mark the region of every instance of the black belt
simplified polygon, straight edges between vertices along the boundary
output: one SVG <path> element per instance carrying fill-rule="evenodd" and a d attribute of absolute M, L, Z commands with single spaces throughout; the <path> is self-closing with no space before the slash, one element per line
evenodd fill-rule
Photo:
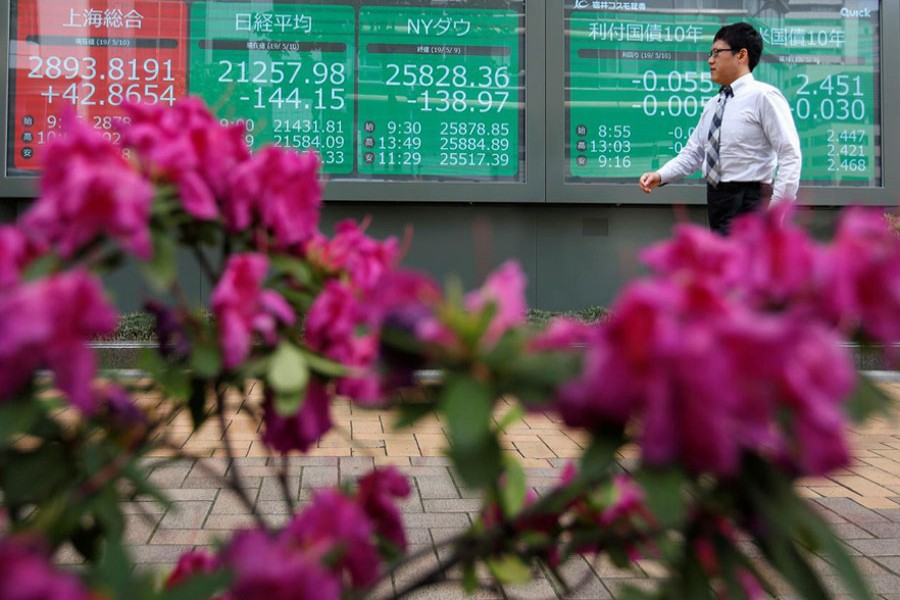
<path fill-rule="evenodd" d="M 714 189 L 721 191 L 735 191 L 745 189 L 758 189 L 766 185 L 771 185 L 766 183 L 750 181 L 745 182 L 737 181 L 730 181 L 726 182 L 719 182 L 717 186 Z M 714 187 L 710 184 L 708 184 L 709 187 Z"/>

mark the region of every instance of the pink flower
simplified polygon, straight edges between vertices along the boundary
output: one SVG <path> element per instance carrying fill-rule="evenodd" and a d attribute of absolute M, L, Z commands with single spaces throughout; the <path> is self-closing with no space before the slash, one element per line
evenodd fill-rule
<path fill-rule="evenodd" d="M 279 452 L 286 453 L 292 450 L 307 452 L 332 426 L 330 415 L 330 399 L 326 390 L 319 382 L 311 381 L 306 391 L 306 396 L 300 409 L 293 416 L 280 416 L 276 411 L 271 397 L 267 396 L 264 405 L 264 420 L 265 428 L 262 439 L 265 444 Z"/>
<path fill-rule="evenodd" d="M 69 258 L 98 238 L 108 235 L 126 250 L 142 258 L 149 258 L 152 253 L 149 231 L 150 208 L 154 193 L 153 186 L 131 167 L 122 155 L 122 149 L 108 141 L 72 115 L 67 120 L 66 135 L 56 139 L 47 147 L 44 157 L 44 172 L 41 181 L 41 194 L 21 220 L 22 230 L 36 241 L 54 246 L 63 257 Z"/>
<path fill-rule="evenodd" d="M 39 247 L 25 236 L 17 227 L 3 224 L 0 228 L 0 290 L 7 290 L 20 282 L 22 272 L 30 262 L 42 252 L 43 248 Z"/>
<path fill-rule="evenodd" d="M 828 301 L 843 323 L 852 326 L 859 326 L 866 335 L 877 342 L 890 344 L 900 341 L 900 237 L 888 229 L 880 211 L 855 207 L 847 210 L 842 217 L 837 233 L 828 254 L 830 262 L 835 265 L 834 279 L 823 293 L 828 294 Z"/>
<path fill-rule="evenodd" d="M 338 381 L 338 392 L 349 396 L 358 401 L 368 402 L 380 400 L 380 384 L 374 369 L 378 355 L 377 323 L 372 326 L 370 313 L 349 283 L 336 280 L 329 280 L 310 308 L 306 320 L 305 334 L 310 347 L 327 357 L 354 369 L 355 373 Z"/>
<path fill-rule="evenodd" d="M 529 342 L 530 348 L 537 351 L 562 350 L 570 350 L 577 346 L 582 346 L 588 343 L 596 334 L 596 326 L 566 317 L 558 317 L 553 319 L 545 329 L 534 336 Z"/>
<path fill-rule="evenodd" d="M 651 465 L 683 464 L 693 471 L 729 476 L 736 474 L 744 450 L 773 456 L 788 463 L 792 473 L 822 474 L 846 463 L 842 405 L 853 384 L 853 369 L 835 334 L 804 312 L 761 313 L 742 305 L 713 281 L 688 277 L 641 282 L 629 287 L 613 308 L 611 319 L 599 325 L 597 337 L 588 343 L 582 377 L 562 387 L 555 402 L 566 424 L 593 429 L 608 425 L 635 425 L 644 460 Z"/>
<path fill-rule="evenodd" d="M 490 343 L 496 342 L 507 329 L 523 324 L 525 319 L 527 307 L 524 295 L 526 281 L 519 265 L 513 261 L 507 261 L 489 276 L 480 289 L 468 294 L 465 299 L 465 308 L 471 311 L 484 310 L 489 304 L 494 307 L 495 312 L 485 335 L 485 342 Z"/>
<path fill-rule="evenodd" d="M 845 437 L 846 419 L 843 404 L 855 385 L 855 372 L 848 350 L 840 345 L 840 340 L 834 332 L 821 326 L 811 326 L 802 322 L 785 329 L 781 345 L 785 358 L 772 378 L 776 382 L 779 408 L 789 414 L 792 421 L 791 427 L 784 434 L 782 446 L 784 453 L 798 472 L 806 475 L 819 476 L 850 464 L 850 454 Z"/>
<path fill-rule="evenodd" d="M 16 538 L 0 538 L 0 597 L 4 600 L 88 600 L 91 596 L 76 576 L 55 569 L 42 549 L 40 544 L 24 537 Z"/>
<path fill-rule="evenodd" d="M 214 572 L 221 566 L 220 559 L 209 554 L 202 550 L 194 550 L 186 553 L 179 557 L 177 564 L 165 582 L 165 588 L 170 589 L 197 574 L 209 574 Z"/>
<path fill-rule="evenodd" d="M 116 327 L 117 313 L 104 297 L 101 285 L 92 277 L 81 271 L 72 271 L 22 285 L 0 296 L 0 398 L 9 397 L 30 380 L 37 368 L 48 368 L 54 371 L 56 386 L 66 393 L 73 404 L 90 413 L 95 407 L 96 399 L 91 390 L 91 381 L 95 371 L 95 355 L 85 342 L 99 335 L 110 333 Z"/>
<path fill-rule="evenodd" d="M 310 239 L 306 246 L 306 254 L 309 260 L 326 272 L 336 274 L 346 271 L 354 287 L 364 292 L 373 292 L 383 277 L 395 267 L 399 259 L 399 248 L 395 238 L 390 238 L 382 243 L 365 235 L 363 230 L 354 221 L 346 220 L 336 225 L 336 235 L 331 240 L 319 234 Z"/>
<path fill-rule="evenodd" d="M 790 304 L 793 310 L 810 311 L 809 303 L 818 302 L 818 297 L 828 266 L 821 248 L 813 241 L 805 231 L 793 225 L 785 212 L 790 210 L 790 204 L 785 204 L 767 212 L 750 215 L 736 220 L 729 240 L 740 252 L 739 287 L 746 291 L 747 300 L 755 307 L 778 309 Z"/>
<path fill-rule="evenodd" d="M 262 283 L 268 269 L 268 259 L 262 254 L 236 254 L 229 258 L 225 271 L 212 293 L 212 310 L 218 322 L 220 344 L 223 350 L 225 368 L 233 368 L 241 363 L 250 353 L 253 332 L 259 332 L 270 346 L 277 342 L 277 326 L 280 322 L 291 326 L 295 321 L 295 315 L 289 304 L 276 292 L 262 288 Z"/>
<path fill-rule="evenodd" d="M 321 553 L 310 552 L 306 547 L 292 543 L 282 535 L 273 538 L 261 530 L 245 530 L 237 533 L 222 553 L 223 564 L 232 570 L 234 577 L 230 590 L 232 597 L 243 600 L 339 600 L 341 596 L 341 586 L 339 577 L 327 571 L 322 562 Z"/>
<path fill-rule="evenodd" d="M 219 204 L 227 195 L 229 178 L 238 165 L 250 157 L 250 151 L 244 143 L 244 125 L 222 126 L 198 98 L 184 98 L 169 107 L 162 105 L 131 104 L 124 107 L 131 122 L 121 127 L 123 145 L 135 149 L 145 171 L 151 176 L 176 184 L 185 212 L 198 219 L 212 220 L 219 215 Z"/>
<path fill-rule="evenodd" d="M 307 240 L 318 231 L 322 187 L 318 177 L 318 157 L 314 152 L 300 153 L 275 147 L 265 147 L 237 168 L 230 178 L 231 188 L 224 208 L 227 227 L 233 231 L 240 231 L 250 226 L 255 215 L 260 223 L 274 234 L 276 246 L 281 249 L 287 249 Z"/>
<path fill-rule="evenodd" d="M 675 227 L 673 239 L 657 243 L 643 250 L 640 254 L 640 259 L 658 274 L 664 276 L 677 276 L 687 274 L 691 276 L 714 281 L 725 287 L 731 286 L 739 282 L 742 274 L 741 255 L 739 250 L 731 240 L 700 226 L 689 224 L 680 224 Z"/>
<path fill-rule="evenodd" d="M 629 519 L 636 515 L 644 518 L 648 513 L 644 503 L 645 498 L 643 490 L 630 476 L 623 474 L 614 475 L 611 485 L 612 487 L 611 502 L 603 508 L 599 516 L 599 523 L 609 526 L 617 522 Z"/>
<path fill-rule="evenodd" d="M 401 514 L 394 502 L 395 499 L 408 497 L 411 490 L 407 480 L 394 466 L 383 469 L 374 470 L 359 480 L 358 500 L 359 504 L 374 524 L 377 534 L 393 544 L 398 550 L 402 551 L 406 550 L 407 543 Z"/>
<path fill-rule="evenodd" d="M 335 490 L 323 490 L 316 494 L 311 505 L 289 523 L 283 532 L 283 536 L 293 545 L 298 545 L 319 556 L 327 556 L 335 571 L 347 573 L 352 587 L 364 587 L 377 581 L 379 569 L 379 556 L 373 541 L 374 527 L 368 516 L 354 500 Z"/>

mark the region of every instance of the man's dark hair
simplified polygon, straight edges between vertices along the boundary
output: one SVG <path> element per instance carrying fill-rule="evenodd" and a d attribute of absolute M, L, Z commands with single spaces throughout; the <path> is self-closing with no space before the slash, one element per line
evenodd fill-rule
<path fill-rule="evenodd" d="M 749 68 L 752 73 L 760 59 L 763 48 L 763 39 L 756 29 L 748 23 L 742 22 L 724 26 L 715 34 L 714 41 L 721 40 L 727 43 L 734 50 L 746 49 L 748 53 L 749 64 Z"/>

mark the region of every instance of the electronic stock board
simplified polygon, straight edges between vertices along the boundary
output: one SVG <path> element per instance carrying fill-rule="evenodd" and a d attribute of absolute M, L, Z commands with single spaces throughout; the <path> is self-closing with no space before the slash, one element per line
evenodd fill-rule
<path fill-rule="evenodd" d="M 201 97 L 223 121 L 244 123 L 251 147 L 270 144 L 303 150 L 314 147 L 321 155 L 325 175 L 371 180 L 438 179 L 524 181 L 524 3 L 520 0 L 463 2 L 213 2 L 89 0 L 86 5 L 64 0 L 17 0 L 14 6 L 10 67 L 11 100 L 7 172 L 29 173 L 39 169 L 41 146 L 57 134 L 67 107 L 113 138 L 124 101 L 172 104 L 187 93 Z"/>
<path fill-rule="evenodd" d="M 719 27 L 742 20 L 752 23 L 763 37 L 765 50 L 753 76 L 778 87 L 788 100 L 801 139 L 803 181 L 812 185 L 877 187 L 881 184 L 880 123 L 880 55 L 877 2 L 718 2 L 714 0 L 686 3 L 680 11 L 677 2 L 654 0 L 639 3 L 575 0 L 566 11 L 567 49 L 567 181 L 632 181 L 644 172 L 655 169 L 678 152 L 692 132 L 705 103 L 719 92 L 708 71 L 707 54 Z"/>
<path fill-rule="evenodd" d="M 123 102 L 173 103 L 187 94 L 200 96 L 224 122 L 243 122 L 252 148 L 267 144 L 319 151 L 326 176 L 337 182 L 486 182 L 516 185 L 542 178 L 568 185 L 632 184 L 641 173 L 656 168 L 676 154 L 696 124 L 705 101 L 717 93 L 705 60 L 716 30 L 739 19 L 756 25 L 767 45 L 754 75 L 784 91 L 800 133 L 803 155 L 803 186 L 877 188 L 884 186 L 881 3 L 876 0 L 646 0 L 640 3 L 608 0 L 551 0 L 527 3 L 523 0 L 306 0 L 287 2 L 156 0 L 10 0 L 5 177 L 32 176 L 39 172 L 42 147 L 60 132 L 61 119 L 70 109 L 114 140 Z M 526 23 L 540 24 L 542 38 L 526 41 Z M 533 40 L 557 50 L 546 54 L 528 49 Z M 531 134 L 535 131 L 561 141 L 558 147 Z"/>

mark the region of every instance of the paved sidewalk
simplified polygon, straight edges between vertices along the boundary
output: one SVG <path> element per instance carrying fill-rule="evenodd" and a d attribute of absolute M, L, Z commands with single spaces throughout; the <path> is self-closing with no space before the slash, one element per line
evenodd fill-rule
<path fill-rule="evenodd" d="M 270 457 L 259 441 L 255 425 L 242 409 L 253 408 L 259 400 L 252 393 L 247 407 L 234 398 L 226 424 L 237 460 L 227 463 L 218 423 L 211 421 L 193 435 L 186 414 L 179 414 L 167 429 L 174 445 L 191 455 L 207 457 L 199 460 L 161 461 L 151 477 L 174 502 L 167 512 L 150 502 L 132 503 L 125 508 L 132 514 L 127 539 L 137 563 L 149 567 L 170 568 L 182 553 L 193 548 L 211 546 L 237 528 L 252 525 L 252 518 L 233 492 L 223 488 L 215 475 L 238 468 L 257 510 L 274 523 L 287 519 L 289 511 L 277 474 L 282 459 Z M 286 468 L 288 491 L 301 505 L 318 488 L 332 486 L 342 480 L 353 478 L 378 465 L 398 465 L 411 480 L 413 492 L 402 508 L 412 552 L 423 551 L 417 568 L 433 567 L 442 554 L 432 548 L 469 525 L 479 505 L 477 495 L 461 486 L 441 453 L 445 440 L 442 424 L 435 418 L 424 420 L 412 430 L 394 431 L 392 412 L 362 409 L 343 401 L 332 407 L 336 430 L 324 437 L 308 456 L 290 458 Z M 856 556 L 877 597 L 887 600 L 900 600 L 900 419 L 881 420 L 850 432 L 857 460 L 851 467 L 826 478 L 801 481 L 800 491 L 821 509 Z M 567 461 L 579 456 L 586 439 L 543 414 L 530 414 L 507 432 L 502 445 L 526 466 L 529 484 L 539 491 L 554 485 Z M 601 599 L 616 598 L 623 583 L 646 584 L 655 573 L 647 564 L 647 577 L 638 580 L 603 561 L 594 564 L 578 559 L 569 569 L 569 580 L 584 583 L 569 598 Z M 531 585 L 481 589 L 474 598 L 563 598 L 557 584 L 540 574 Z M 411 597 L 440 599 L 463 598 L 458 585 L 452 582 L 421 591 Z M 883 379 L 882 384 L 900 400 L 900 378 Z M 400 586 L 415 573 L 397 573 L 392 585 Z M 389 596 L 393 589 L 389 581 L 380 591 Z M 851 599 L 836 586 L 836 597 Z M 161 458 L 173 452 L 159 452 Z M 143 400 L 153 406 L 153 398 Z"/>

